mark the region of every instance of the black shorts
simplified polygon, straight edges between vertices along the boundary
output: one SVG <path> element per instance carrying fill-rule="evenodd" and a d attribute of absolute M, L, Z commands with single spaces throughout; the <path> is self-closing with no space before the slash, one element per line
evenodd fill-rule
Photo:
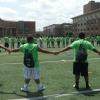
<path fill-rule="evenodd" d="M 7 43 L 5 43 L 5 47 L 9 48 L 7 47 L 9 47 L 9 44 Z"/>
<path fill-rule="evenodd" d="M 83 63 L 79 62 L 74 62 L 73 65 L 73 73 L 74 75 L 78 75 L 79 77 L 79 75 L 84 76 L 88 76 L 88 63 L 86 62 Z"/>

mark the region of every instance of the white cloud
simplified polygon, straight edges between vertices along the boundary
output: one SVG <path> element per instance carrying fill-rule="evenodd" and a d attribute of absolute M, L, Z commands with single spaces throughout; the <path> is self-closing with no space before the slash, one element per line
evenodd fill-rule
<path fill-rule="evenodd" d="M 55 0 L 55 2 L 52 1 L 54 0 L 37 0 L 39 1 L 34 1 L 30 3 L 23 4 L 22 7 L 24 7 L 24 9 L 29 9 L 29 13 L 28 11 L 27 16 L 28 18 L 30 15 L 31 20 L 32 18 L 36 20 L 36 21 L 39 25 L 37 26 L 40 26 L 40 23 L 44 22 L 42 26 L 40 27 L 43 27 L 43 25 L 49 25 L 54 23 L 58 23 L 67 22 L 68 19 L 68 22 L 72 22 L 71 21 L 70 17 L 73 17 L 73 15 L 75 12 L 79 14 L 81 12 L 82 14 L 82 7 L 81 5 L 83 4 L 78 3 L 78 1 L 81 1 L 79 0 L 78 0 L 76 4 L 76 1 L 77 0 L 72 0 L 68 1 L 68 5 L 66 0 Z M 74 6 L 72 5 L 75 4 Z M 79 12 L 76 11 L 78 10 Z M 78 6 L 79 4 L 80 6 Z M 77 6 L 77 10 L 76 8 Z M 80 8 L 81 7 L 81 10 Z"/>
<path fill-rule="evenodd" d="M 13 9 L 5 7 L 4 9 L 4 7 L 0 7 L 0 17 L 1 19 L 10 20 L 15 20 L 19 19 L 19 18 L 16 11 Z"/>
<path fill-rule="evenodd" d="M 7 2 L 5 3 L 10 2 L 16 2 L 18 0 L 0 0 L 0 2 L 5 2 L 3 3 Z"/>
<path fill-rule="evenodd" d="M 29 20 L 36 21 L 37 29 L 42 30 L 44 26 L 56 23 L 70 22 L 73 20 L 69 19 L 75 16 L 77 16 L 83 13 L 83 5 L 88 3 L 91 0 L 0 0 L 0 17 L 1 17 L 5 18 L 10 19 L 10 18 L 16 20 Z M 99 1 L 100 3 L 100 0 L 96 0 L 94 1 Z"/>
<path fill-rule="evenodd" d="M 15 14 L 18 13 L 14 10 L 10 8 L 5 7 L 4 9 L 4 7 L 0 7 L 0 14 L 7 14 L 7 13 L 11 14 Z"/>

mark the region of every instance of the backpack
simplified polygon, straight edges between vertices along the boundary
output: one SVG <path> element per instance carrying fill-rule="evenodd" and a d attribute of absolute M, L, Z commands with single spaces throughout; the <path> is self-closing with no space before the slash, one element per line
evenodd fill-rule
<path fill-rule="evenodd" d="M 76 61 L 79 62 L 85 62 L 87 58 L 87 52 L 83 45 L 81 43 L 79 47 L 79 48 L 76 54 Z"/>
<path fill-rule="evenodd" d="M 35 64 L 34 61 L 32 53 L 32 50 L 30 53 L 28 49 L 26 49 L 24 55 L 24 65 L 29 68 L 33 68 Z"/>

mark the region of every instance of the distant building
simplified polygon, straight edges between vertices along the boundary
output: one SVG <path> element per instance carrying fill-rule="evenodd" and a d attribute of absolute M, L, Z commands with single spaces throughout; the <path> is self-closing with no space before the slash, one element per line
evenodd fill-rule
<path fill-rule="evenodd" d="M 33 21 L 7 21 L 0 19 L 0 36 L 6 36 L 4 35 L 8 36 L 12 35 L 13 36 L 22 35 L 23 36 L 24 35 L 31 34 L 35 35 L 35 22 Z"/>
<path fill-rule="evenodd" d="M 100 8 L 100 2 L 90 1 L 88 4 L 84 5 L 84 14 L 89 13 Z"/>
<path fill-rule="evenodd" d="M 54 24 L 44 27 L 43 32 L 44 35 L 47 36 L 62 36 L 67 34 L 67 32 L 72 32 L 72 24 L 68 23 L 65 23 L 61 24 Z"/>
<path fill-rule="evenodd" d="M 35 35 L 36 35 L 36 37 L 44 36 L 43 35 L 43 31 L 37 31 Z"/>
<path fill-rule="evenodd" d="M 98 5 L 97 7 L 97 4 L 99 5 L 100 3 L 97 3 L 93 2 L 95 1 L 90 1 L 89 4 L 88 4 L 83 7 L 85 7 L 84 10 L 85 8 L 84 13 L 85 14 L 71 18 L 73 19 L 73 31 L 75 35 L 76 35 L 81 32 L 85 32 L 87 35 L 91 35 L 100 34 L 100 9 Z M 96 6 L 95 8 L 94 5 L 92 10 L 92 6 L 90 7 L 89 8 L 90 4 L 93 4 L 91 3 L 96 4 L 97 8 Z M 88 9 L 87 11 L 85 10 Z"/>

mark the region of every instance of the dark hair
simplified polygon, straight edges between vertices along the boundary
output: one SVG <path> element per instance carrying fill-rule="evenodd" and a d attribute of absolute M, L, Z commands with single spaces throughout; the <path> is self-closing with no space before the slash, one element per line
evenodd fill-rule
<path fill-rule="evenodd" d="M 85 33 L 81 32 L 80 34 L 79 32 L 79 38 L 84 39 L 85 37 Z"/>
<path fill-rule="evenodd" d="M 31 35 L 27 36 L 27 41 L 28 43 L 32 43 L 33 41 L 33 37 L 34 36 Z"/>

